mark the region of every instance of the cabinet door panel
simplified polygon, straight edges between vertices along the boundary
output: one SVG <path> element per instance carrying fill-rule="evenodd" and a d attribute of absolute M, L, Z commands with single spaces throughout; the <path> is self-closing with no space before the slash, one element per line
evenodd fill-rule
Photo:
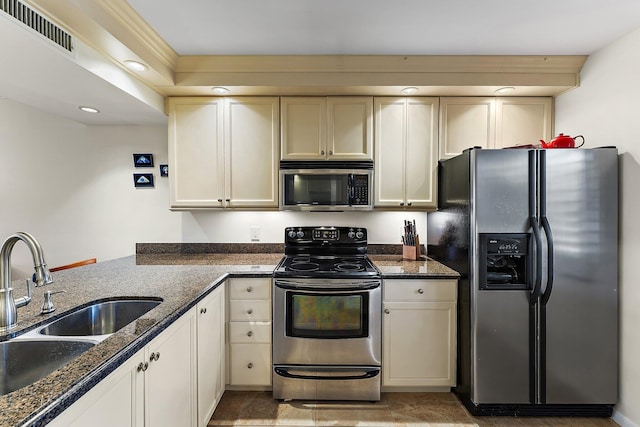
<path fill-rule="evenodd" d="M 198 318 L 197 323 L 197 330 L 198 338 L 197 342 L 198 390 L 198 427 L 206 427 L 224 391 L 225 381 L 224 357 L 225 351 L 224 323 L 225 319 L 225 286 L 221 285 L 197 305 Z"/>
<path fill-rule="evenodd" d="M 226 99 L 225 123 L 226 181 L 225 193 L 230 207 L 250 206 L 255 207 L 278 207 L 277 197 L 279 146 L 279 119 L 278 98 L 270 97 L 254 97 L 256 98 Z"/>
<path fill-rule="evenodd" d="M 383 386 L 455 386 L 455 324 L 455 303 L 419 303 L 385 302 L 383 306 L 385 313 L 383 317 Z"/>
<path fill-rule="evenodd" d="M 373 97 L 329 97 L 327 101 L 328 113 L 328 130 L 327 147 L 329 160 L 351 160 L 360 159 L 365 160 L 372 159 L 373 143 L 373 124 L 372 120 L 373 106 Z"/>
<path fill-rule="evenodd" d="M 437 149 L 437 125 L 438 100 L 434 98 L 407 98 L 407 135 L 406 158 L 406 201 L 408 206 L 436 207 Z"/>
<path fill-rule="evenodd" d="M 465 149 L 476 146 L 484 148 L 492 148 L 495 135 L 495 103 L 494 98 L 454 97 L 454 98 L 440 98 L 440 159 L 449 158 L 461 153 Z"/>
<path fill-rule="evenodd" d="M 316 160 L 325 158 L 324 148 L 326 144 L 326 98 L 320 97 L 282 97 L 281 102 L 281 127 L 282 135 L 281 158 L 288 160 Z"/>
<path fill-rule="evenodd" d="M 406 138 L 406 119 L 405 98 L 376 98 L 375 103 L 376 128 L 375 145 L 375 207 L 399 207 L 404 201 L 405 163 L 404 148 L 404 142 Z"/>
<path fill-rule="evenodd" d="M 552 137 L 552 115 L 553 99 L 541 97 L 510 97 L 496 99 L 496 140 L 495 149 L 517 145 L 538 144 L 540 140 L 549 141 Z"/>
<path fill-rule="evenodd" d="M 171 98 L 169 102 L 169 152 L 170 178 L 170 199 L 171 207 L 222 207 L 224 173 L 223 172 L 223 106 L 222 99 L 204 100 L 189 98 Z"/>
<path fill-rule="evenodd" d="M 192 427 L 197 425 L 196 416 L 197 412 L 195 378 L 196 374 L 195 357 L 192 346 L 195 340 L 196 329 L 195 324 L 195 310 L 190 310 L 148 345 L 147 352 L 149 366 L 145 373 L 145 393 L 146 425 L 157 427 Z M 159 355 L 159 360 L 150 361 L 150 357 L 154 353 Z"/>

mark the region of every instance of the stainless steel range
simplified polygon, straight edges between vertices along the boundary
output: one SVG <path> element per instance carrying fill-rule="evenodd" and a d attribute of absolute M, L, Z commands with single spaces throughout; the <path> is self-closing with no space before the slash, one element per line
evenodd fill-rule
<path fill-rule="evenodd" d="M 273 322 L 273 398 L 278 399 L 338 400 L 362 400 L 375 401 L 380 399 L 381 335 L 381 274 L 367 257 L 367 232 L 365 228 L 351 227 L 290 227 L 285 229 L 285 255 L 274 271 Z"/>

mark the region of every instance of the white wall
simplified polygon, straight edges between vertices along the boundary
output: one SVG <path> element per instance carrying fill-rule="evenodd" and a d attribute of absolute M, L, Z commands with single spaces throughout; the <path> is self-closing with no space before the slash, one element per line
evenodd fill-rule
<path fill-rule="evenodd" d="M 640 98 L 640 28 L 589 57 L 582 71 L 580 87 L 557 98 L 556 103 L 556 131 L 571 135 L 583 134 L 588 147 L 615 145 L 620 149 L 620 178 L 621 182 L 620 197 L 620 283 L 619 294 L 621 311 L 620 316 L 621 331 L 620 336 L 620 401 L 616 408 L 615 420 L 621 425 L 640 426 L 640 293 L 638 265 L 640 261 L 640 223 L 637 218 L 640 207 L 640 112 L 637 105 Z"/>
<path fill-rule="evenodd" d="M 160 178 L 158 164 L 167 162 L 167 126 L 150 127 L 136 126 L 86 126 L 54 116 L 6 99 L 0 99 L 0 236 L 0 242 L 15 231 L 31 232 L 42 244 L 49 266 L 56 266 L 91 257 L 106 260 L 134 254 L 136 242 L 250 242 L 250 226 L 260 226 L 260 242 L 279 243 L 283 241 L 284 227 L 291 225 L 356 225 L 368 227 L 370 243 L 399 243 L 403 219 L 415 219 L 420 233 L 426 236 L 426 215 L 422 213 L 406 213 L 398 212 L 332 213 L 221 211 L 169 212 L 168 178 Z M 12 258 L 14 279 L 31 272 L 32 264 L 24 245 L 19 243 Z M 154 189 L 134 189 L 132 173 L 148 171 L 154 172 L 156 184 Z M 154 153 L 155 167 L 151 170 L 133 167 L 132 153 Z"/>

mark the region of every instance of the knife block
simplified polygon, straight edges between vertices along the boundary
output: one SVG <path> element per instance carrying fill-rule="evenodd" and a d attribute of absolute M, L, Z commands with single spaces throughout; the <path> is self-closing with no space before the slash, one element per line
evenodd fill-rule
<path fill-rule="evenodd" d="M 403 260 L 419 260 L 421 256 L 420 251 L 420 246 L 419 237 L 420 236 L 416 235 L 415 242 L 415 246 L 413 246 L 403 245 Z"/>

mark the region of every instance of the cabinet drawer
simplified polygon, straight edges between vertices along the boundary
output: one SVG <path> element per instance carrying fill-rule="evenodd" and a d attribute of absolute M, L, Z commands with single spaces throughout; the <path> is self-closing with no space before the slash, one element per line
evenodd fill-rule
<path fill-rule="evenodd" d="M 244 299 L 258 300 L 263 299 L 271 299 L 271 278 L 249 278 L 247 279 L 229 279 L 229 299 L 233 300 Z"/>
<path fill-rule="evenodd" d="M 229 321 L 271 321 L 271 300 L 229 300 Z"/>
<path fill-rule="evenodd" d="M 388 301 L 444 301 L 455 302 L 457 298 L 457 280 L 442 280 L 432 279 L 428 280 L 402 279 L 394 279 L 392 280 L 384 280 L 383 285 L 383 300 Z"/>
<path fill-rule="evenodd" d="M 271 385 L 271 344 L 230 344 L 230 351 L 231 366 L 230 375 L 230 385 L 262 385 L 266 386 Z"/>
<path fill-rule="evenodd" d="M 229 322 L 229 343 L 271 343 L 271 322 Z"/>

